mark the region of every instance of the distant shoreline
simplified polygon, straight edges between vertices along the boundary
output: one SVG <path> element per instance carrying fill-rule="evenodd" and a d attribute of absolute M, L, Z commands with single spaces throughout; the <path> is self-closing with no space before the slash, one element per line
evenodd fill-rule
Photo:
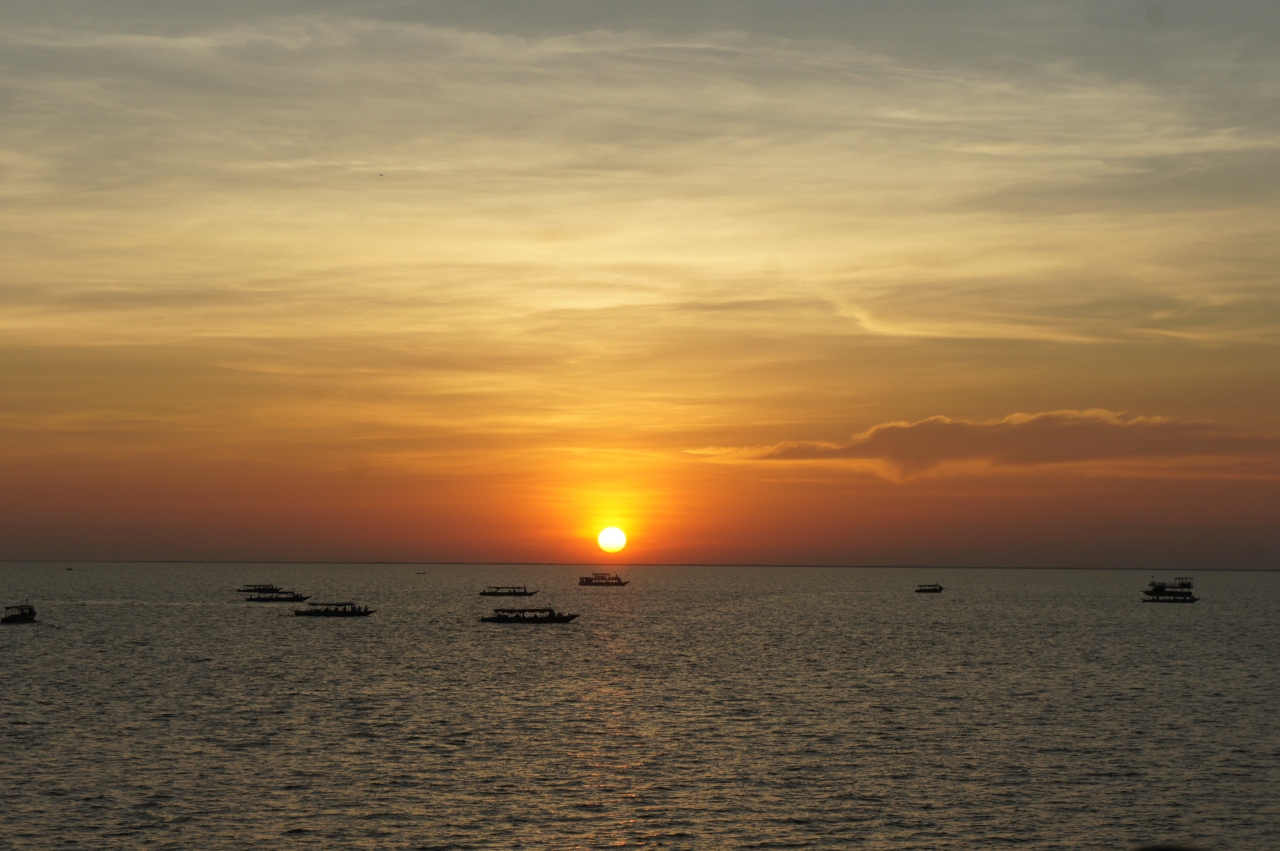
<path fill-rule="evenodd" d="M 897 564 L 823 564 L 801 563 L 698 563 L 614 562 L 602 563 L 580 562 L 480 562 L 458 561 L 363 561 L 283 560 L 147 559 L 78 560 L 68 559 L 0 559 L 0 564 L 99 565 L 126 564 L 269 565 L 362 566 L 450 566 L 535 567 L 548 566 L 625 568 L 648 567 L 765 567 L 788 568 L 956 570 L 1082 570 L 1148 572 L 1155 570 L 1166 572 L 1280 572 L 1280 567 L 1179 568 L 1058 566 L 925 565 Z"/>

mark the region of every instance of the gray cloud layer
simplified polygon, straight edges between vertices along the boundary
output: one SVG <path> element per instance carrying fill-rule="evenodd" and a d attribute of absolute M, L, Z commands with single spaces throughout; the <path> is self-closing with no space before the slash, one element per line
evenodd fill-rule
<path fill-rule="evenodd" d="M 766 460 L 820 460 L 853 459 L 887 461 L 906 473 L 917 473 L 948 462 L 981 460 L 999 465 L 1040 465 L 1092 461 L 1202 457 L 1275 456 L 1280 450 L 1280 439 L 1273 435 L 1243 432 L 1206 423 L 1181 422 L 1163 418 L 1127 417 L 1111 411 L 1065 411 L 1013 415 L 997 421 L 973 422 L 938 416 L 913 423 L 888 423 L 874 427 L 843 444 L 787 443 L 760 452 L 757 457 Z"/>

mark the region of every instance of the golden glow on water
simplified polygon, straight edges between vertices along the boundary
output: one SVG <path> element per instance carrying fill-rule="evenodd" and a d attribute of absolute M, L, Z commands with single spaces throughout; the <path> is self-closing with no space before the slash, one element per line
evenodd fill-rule
<path fill-rule="evenodd" d="M 597 541 L 601 549 L 606 552 L 613 553 L 620 551 L 626 546 L 627 540 L 624 531 L 614 526 L 610 526 L 600 531 L 597 537 Z"/>

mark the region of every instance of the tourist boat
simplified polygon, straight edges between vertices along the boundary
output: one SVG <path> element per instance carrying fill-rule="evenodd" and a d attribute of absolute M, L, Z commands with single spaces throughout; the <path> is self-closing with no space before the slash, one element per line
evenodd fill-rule
<path fill-rule="evenodd" d="M 361 606 L 351 602 L 323 602 L 319 603 L 308 603 L 308 608 L 295 610 L 294 615 L 299 616 L 322 617 L 361 617 L 373 614 L 377 610 L 373 610 L 366 606 Z"/>
<path fill-rule="evenodd" d="M 21 604 L 13 606 L 8 606 L 4 608 L 4 614 L 0 619 L 0 623 L 8 624 L 27 623 L 34 622 L 36 617 L 36 610 L 29 604 Z"/>
<path fill-rule="evenodd" d="M 271 603 L 280 602 L 303 602 L 309 599 L 311 595 L 302 595 L 293 590 L 288 590 L 278 589 L 274 591 L 257 593 L 246 598 L 246 601 Z"/>
<path fill-rule="evenodd" d="M 538 590 L 529 591 L 526 586 L 489 586 L 480 592 L 480 596 L 532 596 L 538 593 Z"/>
<path fill-rule="evenodd" d="M 629 581 L 624 581 L 618 574 L 598 573 L 593 573 L 589 576 L 583 576 L 579 578 L 579 586 L 606 586 L 619 587 L 627 585 Z"/>
<path fill-rule="evenodd" d="M 919 584 L 916 586 L 915 593 L 940 593 L 945 589 L 939 584 L 933 583 L 931 584 Z"/>
<path fill-rule="evenodd" d="M 493 616 L 482 616 L 479 621 L 494 623 L 516 623 L 531 624 L 554 623 L 568 623 L 580 616 L 576 613 L 565 613 L 557 612 L 552 608 L 495 608 Z"/>
<path fill-rule="evenodd" d="M 285 590 L 276 584 L 247 584 L 238 589 L 236 593 L 265 594 L 281 593 Z"/>
<path fill-rule="evenodd" d="M 1186 577 L 1178 577 L 1171 583 L 1157 581 L 1153 579 L 1142 593 L 1146 596 L 1144 602 L 1195 603 L 1199 598 L 1193 594 L 1193 581 Z"/>

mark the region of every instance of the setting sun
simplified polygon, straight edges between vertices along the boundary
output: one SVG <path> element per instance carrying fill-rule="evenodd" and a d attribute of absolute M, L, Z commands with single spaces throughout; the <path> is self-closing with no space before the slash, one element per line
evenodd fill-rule
<path fill-rule="evenodd" d="M 627 541 L 625 533 L 620 529 L 616 527 L 608 527 L 600 531 L 597 540 L 601 549 L 611 553 L 621 551 L 625 546 Z"/>

